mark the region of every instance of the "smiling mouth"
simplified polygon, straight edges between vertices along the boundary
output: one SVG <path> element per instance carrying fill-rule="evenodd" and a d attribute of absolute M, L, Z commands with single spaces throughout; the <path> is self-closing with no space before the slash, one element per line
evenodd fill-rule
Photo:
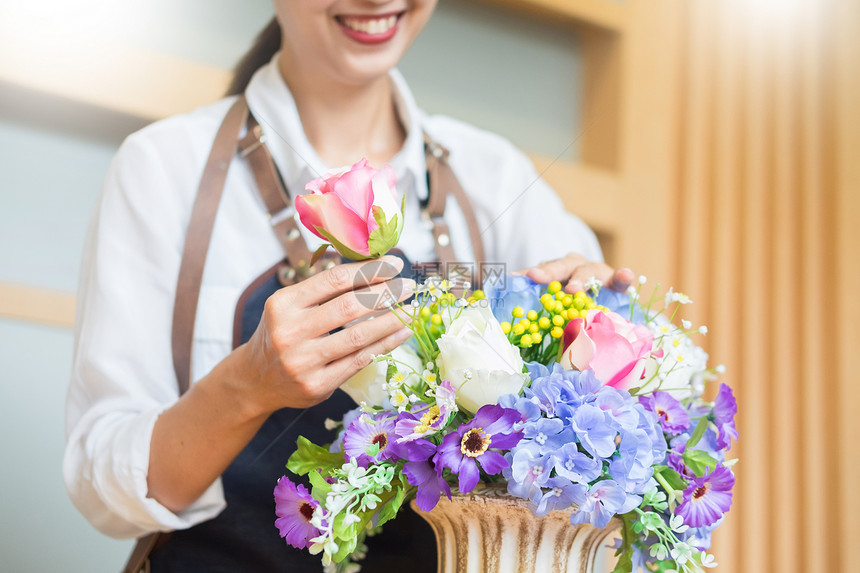
<path fill-rule="evenodd" d="M 366 16 L 343 15 L 334 17 L 346 34 L 354 40 L 364 44 L 377 44 L 388 41 L 396 34 L 399 21 L 405 12 L 398 12 L 378 15 Z"/>

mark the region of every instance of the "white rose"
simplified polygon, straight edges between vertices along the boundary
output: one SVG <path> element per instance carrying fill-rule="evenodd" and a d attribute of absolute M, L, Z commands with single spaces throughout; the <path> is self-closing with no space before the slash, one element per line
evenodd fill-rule
<path fill-rule="evenodd" d="M 387 382 L 386 377 L 388 363 L 385 359 L 373 362 L 355 374 L 340 387 L 359 405 L 363 400 L 368 406 L 376 406 L 385 407 L 390 393 L 382 386 Z M 390 354 L 393 359 L 397 361 L 396 366 L 399 371 L 409 374 L 413 371 L 420 373 L 424 367 L 421 360 L 413 349 L 405 344 L 393 350 Z"/>
<path fill-rule="evenodd" d="M 523 363 L 518 349 L 510 343 L 489 308 L 484 306 L 471 306 L 463 309 L 459 316 L 447 326 L 446 332 L 437 341 L 440 353 L 437 360 L 441 378 L 450 382 L 457 391 L 456 402 L 462 409 L 474 413 L 482 406 L 497 403 L 500 396 L 511 393 L 518 394 L 527 379 L 523 372 Z"/>

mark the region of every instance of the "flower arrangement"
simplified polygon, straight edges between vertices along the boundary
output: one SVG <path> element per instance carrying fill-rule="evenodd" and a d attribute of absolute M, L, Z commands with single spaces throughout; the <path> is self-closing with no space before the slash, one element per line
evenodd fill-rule
<path fill-rule="evenodd" d="M 680 327 L 672 324 L 679 308 L 691 300 L 673 291 L 641 301 L 644 276 L 624 294 L 601 288 L 598 280 L 589 281 L 586 292 L 566 293 L 559 282 L 539 286 L 523 276 L 511 276 L 502 284 L 486 284 L 483 291 L 432 277 L 417 288 L 412 302 L 391 307 L 410 327 L 414 336 L 394 352 L 381 356 L 342 387 L 360 405 L 341 420 L 326 423 L 339 434 L 331 445 L 318 445 L 300 437 L 286 468 L 309 479 L 311 490 L 283 476 L 275 486 L 276 526 L 289 545 L 322 555 L 323 564 L 348 564 L 364 551 L 363 537 L 396 516 L 405 501 L 414 497 L 420 510 L 431 511 L 443 496 L 470 493 L 480 481 L 506 483 L 509 494 L 527 500 L 536 517 L 557 509 L 574 508 L 569 521 L 605 528 L 614 516 L 622 523 L 616 573 L 638 570 L 692 572 L 717 565 L 708 551 L 711 535 L 731 505 L 734 477 L 726 453 L 738 435 L 733 421 L 737 408 L 731 389 L 722 383 L 713 402 L 704 399 L 705 384 L 724 369 L 707 369 L 707 356 L 689 337 L 707 332 L 683 320 Z"/>

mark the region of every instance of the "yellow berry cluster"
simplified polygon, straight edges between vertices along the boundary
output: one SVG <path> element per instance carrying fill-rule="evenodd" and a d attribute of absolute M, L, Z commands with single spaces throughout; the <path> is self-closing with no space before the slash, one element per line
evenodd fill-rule
<path fill-rule="evenodd" d="M 584 317 L 590 309 L 600 308 L 590 297 L 583 292 L 572 294 L 563 292 L 561 282 L 553 281 L 548 285 L 547 292 L 540 297 L 541 309 L 525 311 L 522 307 L 515 307 L 512 312 L 513 321 L 500 323 L 503 331 L 515 345 L 525 348 L 540 345 L 548 336 L 552 339 L 560 339 L 563 335 L 564 327 L 569 321 L 579 317 Z"/>

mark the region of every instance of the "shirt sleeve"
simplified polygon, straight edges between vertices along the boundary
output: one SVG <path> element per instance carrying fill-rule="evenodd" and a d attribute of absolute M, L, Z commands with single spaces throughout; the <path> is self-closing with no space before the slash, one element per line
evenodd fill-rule
<path fill-rule="evenodd" d="M 152 429 L 159 415 L 178 399 L 177 381 L 173 370 L 170 338 L 175 286 L 193 193 L 177 188 L 184 183 L 166 171 L 163 145 L 154 146 L 144 132 L 131 136 L 121 147 L 112 164 L 88 231 L 79 284 L 73 362 L 66 409 L 66 449 L 63 464 L 64 481 L 73 503 L 98 530 L 117 538 L 135 537 L 157 530 L 183 529 L 215 516 L 226 506 L 220 480 L 216 480 L 200 498 L 184 511 L 175 514 L 148 496 L 147 477 Z"/>

